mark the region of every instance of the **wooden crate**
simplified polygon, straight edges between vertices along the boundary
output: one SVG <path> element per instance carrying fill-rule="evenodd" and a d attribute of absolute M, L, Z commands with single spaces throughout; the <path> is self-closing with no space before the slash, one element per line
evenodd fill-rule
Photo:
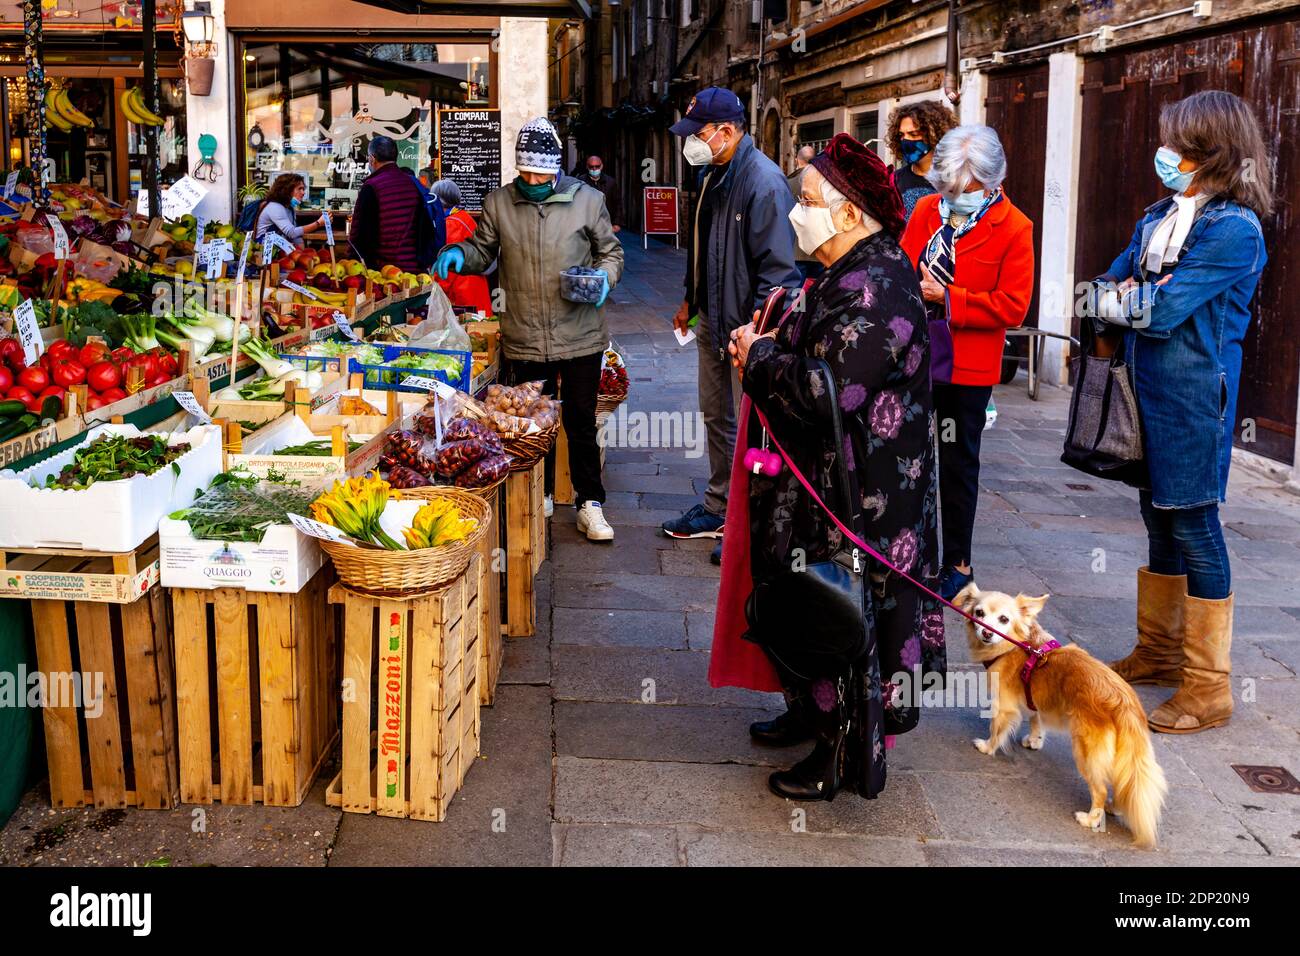
<path fill-rule="evenodd" d="M 237 588 L 171 589 L 174 624 L 181 802 L 199 804 L 300 806 L 338 737 L 338 644 L 331 610 L 325 601 L 333 571 L 322 569 L 296 594 L 253 592 Z"/>
<path fill-rule="evenodd" d="M 479 739 L 478 640 L 479 615 L 478 594 L 481 556 L 475 554 L 466 572 L 445 588 L 404 599 L 386 599 L 358 594 L 339 584 L 330 588 L 329 601 L 343 605 L 344 630 L 342 768 L 326 790 L 326 804 L 351 812 L 435 821 L 443 821 L 451 800 L 477 756 Z"/>
<path fill-rule="evenodd" d="M 510 472 L 504 486 L 504 528 L 506 559 L 506 634 L 511 637 L 533 636 L 536 629 L 536 598 L 533 579 L 545 558 L 546 548 L 546 520 L 544 510 L 544 462 L 540 459 L 529 471 Z"/>
<path fill-rule="evenodd" d="M 68 684 L 62 677 L 76 673 L 95 678 L 102 674 L 102 704 L 94 715 L 58 693 L 42 708 L 52 805 L 57 808 L 73 807 L 171 809 L 178 800 L 177 739 L 173 707 L 173 672 L 165 602 L 160 588 L 154 587 L 130 603 L 36 599 L 31 601 L 38 669 L 44 674 L 47 688 Z"/>
<path fill-rule="evenodd" d="M 478 674 L 479 700 L 482 705 L 492 705 L 503 659 L 501 586 L 504 554 L 500 549 L 498 529 L 501 523 L 503 492 L 503 486 L 493 491 L 488 502 L 492 508 L 494 527 L 481 538 L 480 553 L 481 563 L 478 590 L 479 624 L 479 659 Z"/>

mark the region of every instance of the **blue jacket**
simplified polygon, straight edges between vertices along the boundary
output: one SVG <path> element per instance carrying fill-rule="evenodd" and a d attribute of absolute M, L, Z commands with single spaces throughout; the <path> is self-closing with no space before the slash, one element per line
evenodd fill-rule
<path fill-rule="evenodd" d="M 708 196 L 713 208 L 710 236 L 700 238 L 700 255 L 707 255 L 707 301 L 695 304 L 711 321 L 710 340 L 725 347 L 730 331 L 749 321 L 774 287 L 800 288 L 802 282 L 794 264 L 794 231 L 787 218 L 794 202 L 784 174 L 768 157 L 755 148 L 751 136 L 743 136 L 724 177 Z M 688 301 L 693 297 L 694 267 L 689 262 L 686 283 Z M 693 235 L 696 209 L 692 208 L 687 223 L 688 235 Z M 692 261 L 696 253 L 692 237 L 687 240 Z"/>
<path fill-rule="evenodd" d="M 1143 254 L 1154 228 L 1165 216 L 1174 199 L 1168 197 L 1148 207 L 1125 251 L 1111 264 L 1106 276 L 1115 281 L 1156 282 L 1167 274 L 1172 277 L 1162 286 L 1150 287 L 1148 321 L 1126 333 L 1125 354 L 1132 371 L 1142 423 L 1154 505 L 1160 508 L 1192 508 L 1222 501 L 1226 496 L 1244 339 L 1251 317 L 1249 307 L 1267 258 L 1260 222 L 1253 211 L 1231 200 L 1216 197 L 1204 206 L 1189 232 L 1176 263 L 1155 276 L 1144 271 Z"/>

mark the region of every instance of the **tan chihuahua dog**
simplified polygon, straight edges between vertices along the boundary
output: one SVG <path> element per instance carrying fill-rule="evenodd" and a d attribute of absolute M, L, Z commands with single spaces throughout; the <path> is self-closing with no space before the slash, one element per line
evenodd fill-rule
<path fill-rule="evenodd" d="M 1041 749 L 1045 739 L 1044 724 L 1069 730 L 1077 769 L 1090 789 L 1091 807 L 1074 815 L 1082 826 L 1097 829 L 1105 818 L 1108 785 L 1114 788 L 1114 808 L 1123 816 L 1137 846 L 1154 847 L 1167 787 L 1163 771 L 1155 759 L 1144 713 L 1133 689 L 1114 672 L 1075 644 L 1047 651 L 1030 674 L 1027 687 L 1022 675 L 1030 653 L 980 625 L 986 625 L 1034 648 L 1053 640 L 1036 621 L 1047 598 L 981 591 L 972 583 L 959 593 L 954 602 L 981 623 L 967 622 L 968 638 L 974 659 L 984 664 L 990 675 L 993 714 L 989 738 L 972 741 L 981 753 L 992 755 L 1005 746 L 1026 711 L 1030 717 L 1029 731 L 1019 742 L 1031 751 Z"/>

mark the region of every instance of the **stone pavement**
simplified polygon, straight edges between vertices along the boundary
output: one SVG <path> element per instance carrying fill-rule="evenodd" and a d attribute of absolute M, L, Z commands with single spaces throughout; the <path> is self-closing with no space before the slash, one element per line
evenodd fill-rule
<path fill-rule="evenodd" d="M 1155 736 L 1157 755 L 1172 785 L 1158 852 L 1135 852 L 1122 825 L 1097 834 L 1080 829 L 1072 815 L 1088 803 L 1063 733 L 1050 734 L 1045 750 L 983 757 L 969 743 L 987 729 L 975 709 L 930 710 L 890 755 L 888 788 L 875 802 L 843 794 L 831 804 L 787 804 L 767 792 L 766 775 L 802 757 L 805 747 L 779 752 L 750 745 L 746 725 L 781 708 L 778 696 L 709 688 L 706 675 L 718 571 L 708 563 L 709 542 L 672 542 L 657 531 L 662 520 L 697 502 L 707 468 L 680 448 L 614 448 L 608 453 L 607 513 L 618 534 L 612 545 L 590 544 L 576 534 L 570 510 L 556 508 L 550 556 L 539 577 L 539 631 L 535 637 L 509 641 L 497 704 L 484 711 L 482 755 L 442 825 L 342 814 L 323 806 L 321 783 L 299 810 L 209 807 L 206 833 L 192 833 L 192 807 L 170 813 L 50 811 L 45 793 L 33 791 L 0 837 L 0 864 L 110 863 L 372 865 L 1056 864 L 1063 865 L 1293 865 L 1300 861 L 1300 795 L 1252 793 L 1230 764 L 1283 765 L 1300 774 L 1300 498 L 1237 466 L 1224 519 L 1233 557 L 1237 612 L 1233 660 L 1237 711 L 1228 727 L 1190 737 Z M 996 391 L 999 420 L 985 436 L 975 567 L 983 587 L 1052 595 L 1042 620 L 1058 639 L 1076 641 L 1104 660 L 1126 653 L 1134 635 L 1135 571 L 1144 561 L 1145 539 L 1134 492 L 1074 472 L 1057 461 L 1068 396 L 1046 386 L 1038 403 L 1026 399 L 1022 380 Z M 610 310 L 612 333 L 629 354 L 632 412 L 694 410 L 695 349 L 678 347 L 666 321 L 680 301 L 682 256 L 661 245 L 647 254 L 625 233 L 629 270 Z M 950 615 L 950 660 L 954 669 L 971 669 L 962 630 Z M 1169 691 L 1137 688 L 1148 708 Z"/>

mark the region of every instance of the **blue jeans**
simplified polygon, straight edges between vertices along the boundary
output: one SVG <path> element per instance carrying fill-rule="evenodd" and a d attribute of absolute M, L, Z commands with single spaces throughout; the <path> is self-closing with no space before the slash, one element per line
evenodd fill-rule
<path fill-rule="evenodd" d="M 1231 584 L 1229 559 L 1221 528 L 1217 504 L 1181 509 L 1158 509 L 1153 506 L 1151 492 L 1143 490 L 1140 494 L 1140 508 L 1149 536 L 1149 567 L 1152 572 L 1167 575 L 1187 575 L 1189 596 L 1210 600 L 1221 600 L 1229 597 Z"/>

